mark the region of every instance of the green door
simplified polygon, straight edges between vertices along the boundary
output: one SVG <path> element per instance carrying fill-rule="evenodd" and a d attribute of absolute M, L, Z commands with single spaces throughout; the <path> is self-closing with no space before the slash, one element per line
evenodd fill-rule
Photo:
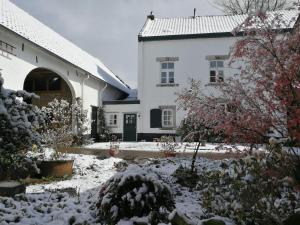
<path fill-rule="evenodd" d="M 136 141 L 136 124 L 137 120 L 136 118 L 136 114 L 124 114 L 123 137 L 123 141 Z"/>

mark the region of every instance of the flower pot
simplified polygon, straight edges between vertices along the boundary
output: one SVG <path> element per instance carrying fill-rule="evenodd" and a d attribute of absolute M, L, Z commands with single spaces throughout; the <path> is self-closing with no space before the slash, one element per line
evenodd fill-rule
<path fill-rule="evenodd" d="M 119 153 L 119 149 L 117 148 L 111 148 L 109 151 L 109 155 L 113 157 L 117 156 Z"/>
<path fill-rule="evenodd" d="M 39 167 L 41 171 L 41 175 L 44 177 L 58 177 L 58 178 L 67 176 L 71 176 L 73 171 L 73 166 L 74 160 L 52 160 L 50 161 L 41 161 Z"/>
<path fill-rule="evenodd" d="M 0 196 L 8 197 L 12 197 L 17 194 L 25 193 L 26 188 L 25 185 L 17 181 L 1 181 L 0 184 Z"/>
<path fill-rule="evenodd" d="M 166 158 L 169 157 L 175 157 L 176 156 L 176 152 L 170 152 L 166 151 L 165 150 L 164 155 Z"/>

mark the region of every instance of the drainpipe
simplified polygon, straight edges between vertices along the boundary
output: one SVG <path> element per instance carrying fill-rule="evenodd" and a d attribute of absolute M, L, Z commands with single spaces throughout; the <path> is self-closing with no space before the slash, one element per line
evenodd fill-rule
<path fill-rule="evenodd" d="M 107 87 L 108 87 L 108 86 L 107 82 L 104 87 L 101 89 L 99 94 L 100 100 L 99 106 L 102 107 L 103 103 L 102 99 L 102 95 Z"/>

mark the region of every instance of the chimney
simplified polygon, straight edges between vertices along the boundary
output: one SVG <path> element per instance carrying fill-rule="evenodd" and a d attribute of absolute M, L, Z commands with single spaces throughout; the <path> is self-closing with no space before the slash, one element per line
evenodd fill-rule
<path fill-rule="evenodd" d="M 149 18 L 147 19 L 154 20 L 155 16 L 153 15 L 153 11 L 152 11 L 149 13 L 151 14 L 146 17 Z"/>
<path fill-rule="evenodd" d="M 197 17 L 196 16 L 196 8 L 194 8 L 194 13 L 193 18 Z"/>

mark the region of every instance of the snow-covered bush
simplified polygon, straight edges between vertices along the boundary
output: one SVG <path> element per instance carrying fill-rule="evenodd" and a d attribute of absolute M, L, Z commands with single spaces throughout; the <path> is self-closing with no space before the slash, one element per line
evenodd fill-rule
<path fill-rule="evenodd" d="M 202 196 L 202 206 L 206 209 L 206 213 L 211 213 L 222 216 L 228 217 L 235 220 L 236 224 L 249 225 L 275 225 L 280 224 L 300 207 L 300 193 L 293 190 L 294 181 L 292 177 L 288 176 L 277 169 L 275 162 L 273 157 L 266 157 L 258 158 L 250 157 L 238 160 L 223 161 L 221 165 L 222 169 L 207 171 L 199 171 L 200 180 L 198 187 Z"/>
<path fill-rule="evenodd" d="M 74 119 L 75 127 L 75 132 L 73 135 L 73 144 L 76 145 L 80 146 L 90 144 L 92 143 L 92 141 L 88 134 L 87 136 L 88 126 L 89 122 L 88 124 L 87 110 L 84 110 L 82 104 L 82 102 L 80 98 L 78 98 L 75 103 L 74 102 L 71 106 L 72 110 L 72 118 Z"/>
<path fill-rule="evenodd" d="M 180 147 L 178 143 L 174 141 L 174 137 L 172 136 L 162 136 L 159 141 L 159 145 L 161 146 L 163 152 L 175 152 L 177 148 L 179 148 Z"/>
<path fill-rule="evenodd" d="M 46 124 L 42 133 L 42 139 L 46 147 L 54 149 L 55 153 L 54 157 L 56 158 L 60 156 L 58 149 L 64 147 L 70 147 L 73 142 L 72 118 L 72 108 L 70 104 L 65 100 L 59 100 L 55 99 L 51 102 L 49 102 L 47 106 L 42 108 L 42 110 L 46 115 Z"/>
<path fill-rule="evenodd" d="M 23 100 L 39 97 L 34 94 L 28 93 L 25 91 L 16 91 L 5 89 L 3 86 L 4 81 L 0 73 L 0 168 L 1 175 L 8 175 L 9 171 L 14 170 L 15 166 L 22 167 L 26 153 L 34 146 L 39 147 L 41 143 L 40 140 L 40 135 L 38 130 L 44 121 L 43 115 L 39 109 L 35 105 L 28 104 Z"/>
<path fill-rule="evenodd" d="M 104 109 L 103 107 L 99 107 L 97 112 L 99 124 L 98 125 L 99 129 L 99 133 L 98 140 L 101 142 L 105 142 L 110 141 L 111 137 L 111 133 L 108 127 L 107 126 L 106 122 Z"/>
<path fill-rule="evenodd" d="M 119 173 L 110 179 L 103 187 L 100 192 L 100 197 L 98 205 L 100 217 L 109 224 L 116 224 L 120 219 L 143 218 L 147 223 L 154 224 L 158 224 L 159 222 L 167 220 L 167 214 L 174 208 L 174 204 L 172 196 L 171 189 L 159 179 L 158 175 L 148 170 L 142 168 L 136 165 L 131 165 L 123 172 Z"/>

